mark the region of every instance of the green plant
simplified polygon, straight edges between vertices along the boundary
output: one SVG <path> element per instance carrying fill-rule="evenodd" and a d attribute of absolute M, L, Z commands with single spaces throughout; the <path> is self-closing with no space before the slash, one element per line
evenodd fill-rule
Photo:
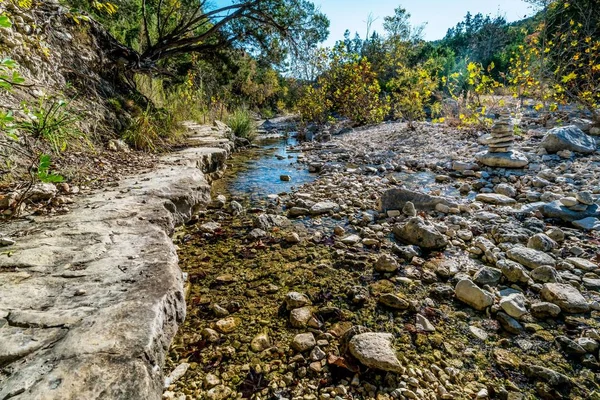
<path fill-rule="evenodd" d="M 158 126 L 155 122 L 150 112 L 147 110 L 140 115 L 134 118 L 133 122 L 129 128 L 123 133 L 122 138 L 130 145 L 136 149 L 140 150 L 153 152 L 157 150 L 162 143 Z"/>
<path fill-rule="evenodd" d="M 84 134 L 80 131 L 76 124 L 79 118 L 75 113 L 71 111 L 67 102 L 61 99 L 55 99 L 41 98 L 36 105 L 32 106 L 23 103 L 23 110 L 26 116 L 24 120 L 17 122 L 17 128 L 21 131 L 30 134 L 33 138 L 46 140 L 50 145 L 54 153 L 58 154 L 64 151 L 69 145 L 80 141 L 85 138 Z"/>
<path fill-rule="evenodd" d="M 246 109 L 239 109 L 230 114 L 227 120 L 227 124 L 232 130 L 233 134 L 237 137 L 245 138 L 251 141 L 255 138 L 256 134 L 256 128 L 253 120 L 249 113 Z"/>
<path fill-rule="evenodd" d="M 37 177 L 41 182 L 48 183 L 56 183 L 63 182 L 64 178 L 60 175 L 51 173 L 50 171 L 51 161 L 51 156 L 44 154 L 40 155 L 39 163 L 37 169 Z"/>
<path fill-rule="evenodd" d="M 389 81 L 386 88 L 391 92 L 393 101 L 393 109 L 396 117 L 408 119 L 409 127 L 414 128 L 413 121 L 421 120 L 426 116 L 425 109 L 426 106 L 433 106 L 432 95 L 437 86 L 437 83 L 427 70 L 419 65 L 414 68 L 409 68 L 405 66 L 397 67 L 396 76 Z"/>

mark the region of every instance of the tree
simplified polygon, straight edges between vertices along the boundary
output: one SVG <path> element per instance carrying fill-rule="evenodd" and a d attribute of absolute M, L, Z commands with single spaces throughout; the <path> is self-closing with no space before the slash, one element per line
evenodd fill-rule
<path fill-rule="evenodd" d="M 315 8 L 314 4 L 306 0 L 236 0 L 230 5 L 214 8 L 208 0 L 137 0 L 124 2 L 116 17 L 99 14 L 90 4 L 89 0 L 70 0 L 73 4 L 91 12 L 104 23 L 113 27 L 112 31 L 131 51 L 121 51 L 120 56 L 126 60 L 128 69 L 138 71 L 153 71 L 160 61 L 191 53 L 210 54 L 232 47 L 241 47 L 257 58 L 266 55 L 273 64 L 281 63 L 289 52 L 294 50 L 303 42 L 317 43 L 327 38 L 329 22 L 327 18 Z"/>

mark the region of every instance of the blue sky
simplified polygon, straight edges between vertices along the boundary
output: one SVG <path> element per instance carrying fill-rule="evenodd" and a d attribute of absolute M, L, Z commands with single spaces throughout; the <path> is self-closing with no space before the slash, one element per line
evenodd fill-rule
<path fill-rule="evenodd" d="M 505 16 L 509 22 L 521 19 L 532 12 L 530 6 L 522 0 L 407 0 L 403 1 L 383 0 L 312 0 L 331 21 L 329 40 L 324 44 L 331 45 L 343 37 L 343 33 L 348 28 L 354 37 L 354 31 L 365 37 L 367 26 L 366 22 L 370 13 L 376 20 L 372 25 L 372 30 L 382 31 L 383 16 L 393 15 L 395 7 L 402 5 L 412 16 L 410 21 L 415 25 L 428 22 L 424 32 L 426 40 L 434 40 L 441 39 L 446 33 L 447 29 L 454 26 L 461 21 L 469 10 L 472 14 L 481 13 L 494 15 L 499 14 Z"/>

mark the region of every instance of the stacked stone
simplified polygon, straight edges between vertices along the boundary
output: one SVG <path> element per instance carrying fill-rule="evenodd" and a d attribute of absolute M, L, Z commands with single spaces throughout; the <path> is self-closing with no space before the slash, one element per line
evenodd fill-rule
<path fill-rule="evenodd" d="M 514 143 L 514 137 L 509 115 L 505 114 L 499 118 L 499 120 L 492 126 L 491 137 L 488 141 L 489 153 L 504 153 L 509 151 L 512 147 Z"/>
<path fill-rule="evenodd" d="M 514 137 L 510 120 L 510 114 L 504 113 L 493 125 L 490 137 L 485 141 L 488 146 L 488 151 L 481 152 L 475 155 L 478 162 L 490 167 L 511 168 L 522 168 L 528 165 L 528 160 L 525 155 L 517 151 L 511 150 L 514 143 Z"/>

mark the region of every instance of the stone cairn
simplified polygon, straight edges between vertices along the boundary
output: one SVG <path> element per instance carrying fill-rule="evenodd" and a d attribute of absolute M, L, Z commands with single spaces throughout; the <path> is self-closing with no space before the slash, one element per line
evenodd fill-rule
<path fill-rule="evenodd" d="M 512 149 L 514 142 L 513 128 L 510 119 L 510 115 L 504 112 L 494 124 L 491 130 L 491 136 L 485 141 L 488 146 L 488 151 L 476 154 L 476 160 L 487 166 L 493 167 L 512 168 L 524 168 L 528 163 L 528 159 L 521 153 Z"/>

